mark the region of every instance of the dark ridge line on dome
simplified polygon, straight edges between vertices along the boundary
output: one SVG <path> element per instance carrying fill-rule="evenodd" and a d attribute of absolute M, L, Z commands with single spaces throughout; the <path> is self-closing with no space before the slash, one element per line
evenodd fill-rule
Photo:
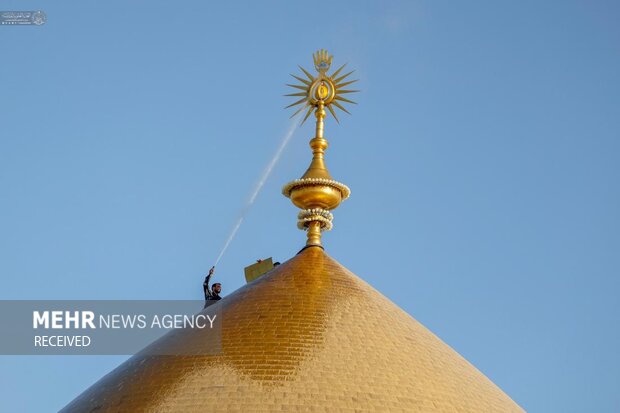
<path fill-rule="evenodd" d="M 305 250 L 312 247 L 317 247 L 323 250 L 323 251 L 325 250 L 323 246 L 321 245 L 307 245 L 303 247 L 296 255 L 299 255 L 301 253 Z"/>

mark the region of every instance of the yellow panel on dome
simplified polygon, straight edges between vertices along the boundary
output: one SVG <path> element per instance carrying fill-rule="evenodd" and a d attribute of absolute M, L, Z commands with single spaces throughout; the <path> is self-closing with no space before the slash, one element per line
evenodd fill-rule
<path fill-rule="evenodd" d="M 269 271 L 274 268 L 273 262 L 271 257 L 266 259 L 265 259 L 244 268 L 244 272 L 246 281 L 248 283 L 254 280 L 263 275 Z"/>

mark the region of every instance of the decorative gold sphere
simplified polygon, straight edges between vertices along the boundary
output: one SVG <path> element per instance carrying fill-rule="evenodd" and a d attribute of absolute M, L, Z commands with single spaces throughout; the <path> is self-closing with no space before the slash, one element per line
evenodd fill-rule
<path fill-rule="evenodd" d="M 290 198 L 294 205 L 302 209 L 310 209 L 319 208 L 327 210 L 331 210 L 337 207 L 342 202 L 342 194 L 340 190 L 328 185 L 306 185 L 304 186 L 295 187 L 290 193 Z"/>

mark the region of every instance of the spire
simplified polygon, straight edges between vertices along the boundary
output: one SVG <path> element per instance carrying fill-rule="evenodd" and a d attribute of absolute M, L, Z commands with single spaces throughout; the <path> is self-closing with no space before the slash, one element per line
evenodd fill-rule
<path fill-rule="evenodd" d="M 313 111 L 316 119 L 315 137 L 309 141 L 313 156 L 309 167 L 301 178 L 288 183 L 283 187 L 282 192 L 286 197 L 290 198 L 294 205 L 301 209 L 298 215 L 298 228 L 307 231 L 307 246 L 321 246 L 321 232 L 331 230 L 333 217 L 330 211 L 338 207 L 342 201 L 349 197 L 350 191 L 347 186 L 334 180 L 325 165 L 324 155 L 329 143 L 324 136 L 324 120 L 327 114 L 326 108 L 338 123 L 339 121 L 334 108 L 349 113 L 342 103 L 356 103 L 341 95 L 358 92 L 358 90 L 342 89 L 358 80 L 344 81 L 353 71 L 340 75 L 346 64 L 345 64 L 331 74 L 327 74 L 331 66 L 333 58 L 326 50 L 319 50 L 313 56 L 315 69 L 319 73 L 316 77 L 301 66 L 299 67 L 307 78 L 291 75 L 301 83 L 287 85 L 298 90 L 294 93 L 286 95 L 301 98 L 287 107 L 302 105 L 291 117 L 301 112 L 307 108 L 302 124 L 306 121 Z"/>

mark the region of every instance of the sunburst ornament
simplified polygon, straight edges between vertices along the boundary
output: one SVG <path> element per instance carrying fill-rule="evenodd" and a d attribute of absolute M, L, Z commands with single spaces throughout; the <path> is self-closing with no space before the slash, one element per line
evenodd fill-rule
<path fill-rule="evenodd" d="M 291 74 L 301 84 L 287 84 L 287 86 L 301 90 L 301 92 L 293 93 L 284 96 L 302 97 L 300 99 L 286 107 L 287 108 L 302 105 L 291 117 L 293 117 L 307 108 L 307 111 L 301 123 L 303 124 L 315 109 L 326 107 L 339 124 L 339 120 L 334 110 L 334 106 L 350 115 L 350 112 L 343 106 L 341 102 L 356 104 L 357 103 L 342 96 L 345 94 L 359 92 L 359 90 L 343 89 L 345 87 L 359 80 L 344 80 L 355 71 L 352 71 L 340 76 L 339 75 L 346 65 L 346 63 L 330 75 L 327 74 L 331 66 L 333 58 L 326 50 L 320 50 L 313 54 L 314 66 L 319 75 L 315 76 L 299 65 L 299 67 L 308 79 Z"/>

